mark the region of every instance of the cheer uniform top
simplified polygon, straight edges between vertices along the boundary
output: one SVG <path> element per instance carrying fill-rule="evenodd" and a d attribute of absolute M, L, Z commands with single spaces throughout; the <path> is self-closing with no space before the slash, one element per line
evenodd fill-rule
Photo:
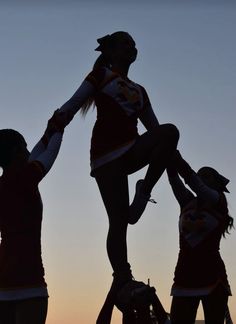
<path fill-rule="evenodd" d="M 42 213 L 43 209 L 40 194 L 38 188 L 38 184 L 49 170 L 53 163 L 58 153 L 61 142 L 62 134 L 56 133 L 51 139 L 47 146 L 41 141 L 37 144 L 32 152 L 28 163 L 18 171 L 13 171 L 5 170 L 0 178 L 0 231 L 1 235 L 0 252 L 0 301 L 21 300 L 36 297 L 48 297 L 47 286 L 44 277 L 44 271 L 41 254 L 41 233 Z"/>
<path fill-rule="evenodd" d="M 108 162 L 117 158 L 125 153 L 135 142 L 138 136 L 137 123 L 138 117 L 149 129 L 159 124 L 153 112 L 147 93 L 143 87 L 127 78 L 122 77 L 117 73 L 107 68 L 103 67 L 92 71 L 86 78 L 74 95 L 59 109 L 62 111 L 68 111 L 77 112 L 87 99 L 92 97 L 97 108 L 97 118 L 93 129 L 91 143 L 90 155 L 92 175 L 94 170 Z"/>
<path fill-rule="evenodd" d="M 208 295 L 218 284 L 222 284 L 230 296 L 231 294 L 224 263 L 220 255 L 220 242 L 224 229 L 226 213 L 222 195 L 206 186 L 194 172 L 187 183 L 193 191 L 197 193 L 197 197 L 184 186 L 178 175 L 173 178 L 169 178 L 170 183 L 181 208 L 179 220 L 179 241 L 180 249 L 177 264 L 175 270 L 174 283 L 171 291 L 171 295 L 176 296 L 201 296 Z"/>

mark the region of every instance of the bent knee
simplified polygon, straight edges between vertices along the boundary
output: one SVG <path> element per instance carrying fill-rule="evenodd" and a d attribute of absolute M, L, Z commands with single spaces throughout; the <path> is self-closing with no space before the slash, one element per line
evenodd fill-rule
<path fill-rule="evenodd" d="M 179 139 L 179 135 L 180 136 L 178 128 L 173 124 L 169 123 L 165 124 L 160 125 L 161 131 L 166 138 L 167 139 L 171 142 L 177 143 Z"/>

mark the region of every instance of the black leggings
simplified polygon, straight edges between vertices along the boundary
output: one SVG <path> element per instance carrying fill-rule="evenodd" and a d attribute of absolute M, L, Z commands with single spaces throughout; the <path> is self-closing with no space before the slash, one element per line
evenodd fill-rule
<path fill-rule="evenodd" d="M 130 267 L 127 260 L 127 249 L 126 236 L 128 223 L 129 207 L 128 175 L 133 173 L 148 165 L 142 189 L 149 194 L 164 171 L 171 156 L 176 149 L 179 137 L 179 133 L 176 127 L 171 124 L 163 124 L 147 132 L 140 136 L 133 147 L 121 157 L 104 165 L 96 170 L 95 176 L 109 219 L 109 227 L 107 239 L 107 250 L 109 259 L 115 274 L 126 277 L 131 276 Z"/>
<path fill-rule="evenodd" d="M 47 315 L 48 299 L 47 297 L 36 297 L 38 298 L 33 298 L 25 300 L 15 301 L 0 301 L 0 324 L 45 324 Z"/>
<path fill-rule="evenodd" d="M 179 324 L 183 323 L 190 324 L 195 323 L 195 319 L 196 317 L 197 311 L 200 301 L 202 302 L 203 310 L 204 311 L 205 323 L 212 324 L 223 324 L 226 311 L 227 307 L 228 297 L 228 293 L 222 285 L 218 285 L 213 291 L 212 293 L 206 296 L 198 297 L 173 297 L 172 301 L 171 310 L 171 323 L 175 324 Z"/>

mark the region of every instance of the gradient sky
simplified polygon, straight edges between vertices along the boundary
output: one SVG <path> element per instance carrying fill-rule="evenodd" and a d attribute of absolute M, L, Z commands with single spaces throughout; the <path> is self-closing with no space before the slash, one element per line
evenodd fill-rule
<path fill-rule="evenodd" d="M 232 180 L 228 186 L 231 193 L 227 195 L 231 215 L 236 218 L 236 176 L 235 172 L 236 160 L 235 146 L 236 138 L 235 126 L 236 118 L 236 69 L 235 65 L 236 49 L 235 35 L 236 25 L 236 1 L 220 0 L 160 0 L 140 2 L 136 0 L 116 1 L 75 1 L 0 0 L 0 128 L 15 128 L 24 135 L 31 149 L 43 133 L 47 120 L 55 109 L 61 106 L 74 92 L 90 70 L 97 56 L 95 39 L 118 30 L 128 31 L 135 39 L 139 52 L 137 60 L 130 69 L 130 78 L 145 86 L 160 123 L 172 122 L 180 129 L 179 149 L 195 170 L 204 165 L 211 165 Z M 112 279 L 112 271 L 106 255 L 105 242 L 108 226 L 107 217 L 94 179 L 89 176 L 89 150 L 92 127 L 97 113 L 91 110 L 85 119 L 76 116 L 65 132 L 62 148 L 54 167 L 40 185 L 40 189 L 44 203 L 44 215 L 42 239 L 44 265 L 50 294 L 47 324 L 94 324 Z M 129 261 L 132 265 L 134 277 L 145 282 L 150 279 L 165 307 L 169 311 L 171 299 L 169 295 L 178 251 L 178 219 L 179 209 L 164 175 L 151 193 L 159 204 L 148 206 L 140 222 L 128 230 Z M 222 240 L 221 251 L 227 270 L 233 294 L 236 290 L 236 233 L 234 229 L 231 235 Z M 143 177 L 144 169 L 137 174 L 130 176 L 130 197 L 133 198 L 135 181 Z M 232 296 L 229 303 L 233 317 L 236 322 L 236 297 Z M 111 324 L 121 324 L 119 311 L 115 311 Z M 202 318 L 201 308 L 197 318 Z"/>

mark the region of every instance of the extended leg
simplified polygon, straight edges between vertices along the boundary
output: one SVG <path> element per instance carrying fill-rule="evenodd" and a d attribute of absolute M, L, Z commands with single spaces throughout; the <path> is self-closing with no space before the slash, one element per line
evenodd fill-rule
<path fill-rule="evenodd" d="M 110 163 L 100 168 L 96 173 L 96 180 L 108 215 L 109 223 L 109 227 L 107 239 L 107 251 L 110 262 L 114 272 L 114 279 L 110 290 L 107 296 L 104 304 L 97 319 L 97 324 L 109 324 L 111 320 L 112 312 L 117 292 L 125 282 L 132 279 L 132 276 L 129 264 L 127 258 L 127 244 L 126 239 L 128 222 L 129 204 L 128 181 L 127 176 L 122 171 L 118 160 Z"/>

